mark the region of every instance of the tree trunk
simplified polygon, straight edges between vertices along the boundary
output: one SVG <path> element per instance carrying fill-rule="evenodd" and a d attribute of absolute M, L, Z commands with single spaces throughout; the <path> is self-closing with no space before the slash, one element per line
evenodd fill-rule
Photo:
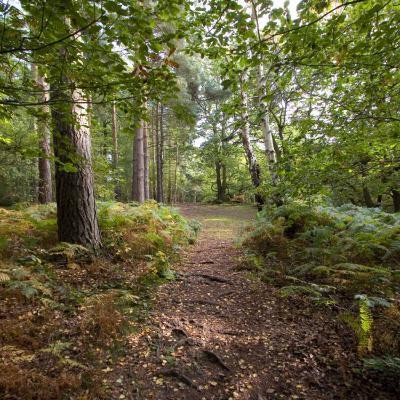
<path fill-rule="evenodd" d="M 178 174 L 179 164 L 179 148 L 178 139 L 176 135 L 175 140 L 176 151 L 175 154 L 176 158 L 174 174 L 174 181 L 173 198 L 173 202 L 176 203 L 177 203 L 178 199 L 177 192 Z"/>
<path fill-rule="evenodd" d="M 362 190 L 363 192 L 363 196 L 366 207 L 371 208 L 375 207 L 375 205 L 372 198 L 371 194 L 367 186 L 365 185 L 364 184 Z"/>
<path fill-rule="evenodd" d="M 156 147 L 157 169 L 157 202 L 161 203 L 164 202 L 163 179 L 163 144 L 164 140 L 163 127 L 163 109 L 162 104 L 160 108 L 160 113 L 158 113 L 158 105 L 157 108 L 157 115 L 156 122 L 157 120 L 156 139 Z"/>
<path fill-rule="evenodd" d="M 149 165 L 148 144 L 148 126 L 146 122 L 143 122 L 143 145 L 144 173 L 144 199 L 147 200 L 150 198 L 149 187 Z"/>
<path fill-rule="evenodd" d="M 132 191 L 132 196 L 133 200 L 138 202 L 143 203 L 145 199 L 144 178 L 144 162 L 143 139 L 143 121 L 136 131 L 134 143 L 134 159 L 133 166 Z"/>
<path fill-rule="evenodd" d="M 262 99 L 266 94 L 265 85 L 265 79 L 262 62 L 260 61 L 257 68 L 257 78 L 258 100 L 258 104 L 261 115 L 262 123 L 262 127 L 265 149 L 267 159 L 272 182 L 275 186 L 277 182 L 277 177 L 275 169 L 275 165 L 277 161 L 277 158 L 274 145 L 272 133 L 270 127 L 268 112 L 263 104 Z M 254 2 L 252 2 L 252 19 L 256 26 L 256 31 L 258 38 L 259 42 L 261 42 L 261 39 L 259 31 L 257 10 L 256 6 Z"/>
<path fill-rule="evenodd" d="M 98 225 L 93 180 L 93 175 L 91 161 L 91 150 L 90 133 L 88 123 L 88 104 L 81 90 L 73 89 L 70 94 L 53 86 L 52 96 L 54 101 L 51 111 L 54 123 L 54 149 L 56 160 L 55 171 L 58 232 L 60 241 L 80 244 L 89 246 L 97 249 L 101 244 L 100 232 Z M 64 85 L 66 81 L 65 76 L 60 85 Z"/>
<path fill-rule="evenodd" d="M 121 189 L 118 178 L 118 164 L 119 160 L 118 137 L 118 132 L 117 119 L 116 104 L 113 100 L 112 107 L 112 142 L 113 146 L 112 153 L 112 162 L 114 173 L 114 177 L 116 181 L 114 189 L 115 199 L 120 202 L 121 199 Z"/>
<path fill-rule="evenodd" d="M 170 129 L 168 137 L 168 172 L 167 191 L 167 201 L 170 205 L 172 202 L 172 156 L 171 152 L 172 148 L 172 139 L 171 135 L 172 133 Z"/>
<path fill-rule="evenodd" d="M 50 161 L 51 153 L 51 135 L 49 125 L 50 110 L 49 105 L 45 104 L 41 106 L 41 115 L 37 117 L 36 125 L 36 129 L 38 136 L 39 153 L 38 164 L 38 173 L 39 177 L 38 182 L 38 202 L 41 204 L 46 204 L 52 201 L 52 186 L 51 165 Z M 47 103 L 49 100 L 49 86 L 43 77 L 39 73 L 36 65 L 32 64 L 32 71 L 35 82 L 42 92 L 40 101 Z"/>
<path fill-rule="evenodd" d="M 391 192 L 392 197 L 393 205 L 394 212 L 400 212 L 400 191 L 395 189 L 392 189 Z"/>
<path fill-rule="evenodd" d="M 152 141 L 152 150 L 151 154 L 152 158 L 151 168 L 152 176 L 151 184 L 152 192 L 152 197 L 155 201 L 157 198 L 157 173 L 156 169 L 157 161 L 157 141 L 156 137 L 157 133 L 157 123 L 158 125 L 157 118 L 157 110 L 156 108 L 156 112 L 154 117 L 154 113 L 152 113 L 152 123 L 151 127 Z"/>
<path fill-rule="evenodd" d="M 241 96 L 242 102 L 241 106 L 242 110 L 242 121 L 243 125 L 240 131 L 240 135 L 247 160 L 252 183 L 255 189 L 257 190 L 261 183 L 261 173 L 260 168 L 250 141 L 250 129 L 249 124 L 248 105 L 248 101 L 247 97 L 242 85 L 241 90 Z M 260 194 L 256 192 L 255 197 L 256 203 L 260 206 L 264 204 L 264 199 Z"/>
<path fill-rule="evenodd" d="M 224 192 L 222 180 L 222 164 L 220 160 L 217 160 L 215 163 L 216 175 L 217 195 L 217 201 L 222 203 L 223 201 L 224 203 Z"/>

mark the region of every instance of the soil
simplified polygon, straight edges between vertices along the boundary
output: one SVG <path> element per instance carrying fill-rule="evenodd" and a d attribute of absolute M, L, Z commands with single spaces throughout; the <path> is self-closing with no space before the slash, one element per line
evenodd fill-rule
<path fill-rule="evenodd" d="M 356 340 L 352 332 L 326 307 L 309 304 L 301 300 L 290 300 L 281 298 L 274 287 L 259 281 L 241 267 L 243 254 L 236 241 L 242 234 L 244 226 L 253 220 L 257 210 L 244 206 L 185 206 L 180 208 L 185 217 L 198 219 L 204 225 L 197 243 L 185 251 L 179 264 L 174 267 L 178 274 L 178 279 L 160 287 L 155 296 L 146 328 L 139 334 L 134 335 L 120 360 L 120 367 L 113 370 L 110 376 L 115 382 L 113 399 L 153 399 L 222 400 L 239 399 L 243 400 L 292 399 L 396 399 L 395 395 L 386 392 L 380 384 L 360 375 L 356 352 Z"/>

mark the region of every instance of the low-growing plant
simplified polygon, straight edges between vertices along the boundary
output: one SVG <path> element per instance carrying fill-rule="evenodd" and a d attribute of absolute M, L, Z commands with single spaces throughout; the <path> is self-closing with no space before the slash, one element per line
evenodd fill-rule
<path fill-rule="evenodd" d="M 279 293 L 285 297 L 307 298 L 319 304 L 335 305 L 340 304 L 351 311 L 341 314 L 341 318 L 353 329 L 358 339 L 358 350 L 360 355 L 377 354 L 382 357 L 400 355 L 400 314 L 393 300 L 400 297 L 400 214 L 387 214 L 379 209 L 370 209 L 348 205 L 337 207 L 310 206 L 299 203 L 291 203 L 274 209 L 266 209 L 259 213 L 255 223 L 243 241 L 243 245 L 251 255 L 249 263 L 255 257 L 263 257 L 263 266 L 253 269 L 262 280 L 280 287 Z"/>

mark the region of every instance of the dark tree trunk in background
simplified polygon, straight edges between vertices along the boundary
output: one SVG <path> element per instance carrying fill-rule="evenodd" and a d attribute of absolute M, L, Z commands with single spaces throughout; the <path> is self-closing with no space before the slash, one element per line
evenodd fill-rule
<path fill-rule="evenodd" d="M 93 182 L 93 175 L 91 161 L 91 151 L 90 132 L 88 124 L 88 105 L 82 91 L 72 89 L 72 92 L 68 93 L 53 87 L 52 95 L 54 102 L 52 108 L 52 116 L 54 123 L 54 150 L 56 158 L 56 167 L 55 171 L 58 231 L 60 241 L 75 243 L 97 248 L 102 244 L 98 224 Z M 61 85 L 65 83 L 66 79 L 62 79 Z"/>
<path fill-rule="evenodd" d="M 400 212 L 400 191 L 392 188 L 391 193 L 393 204 L 394 213 L 395 212 Z"/>
<path fill-rule="evenodd" d="M 143 146 L 144 168 L 144 199 L 146 200 L 150 199 L 150 194 L 149 175 L 149 162 L 148 141 L 148 127 L 147 122 L 143 122 Z"/>
<path fill-rule="evenodd" d="M 367 186 L 363 185 L 362 192 L 363 190 L 363 196 L 366 207 L 371 208 L 375 207 L 375 205 L 372 198 L 371 194 Z"/>
<path fill-rule="evenodd" d="M 134 143 L 134 149 L 132 183 L 132 196 L 133 200 L 138 202 L 143 203 L 145 199 L 144 180 L 144 162 L 143 139 L 143 121 L 136 131 Z"/>
<path fill-rule="evenodd" d="M 157 131 L 157 112 L 154 117 L 154 108 L 152 111 L 152 115 L 151 122 L 152 120 L 151 131 L 151 139 L 152 143 L 151 150 L 151 155 L 152 159 L 151 166 L 151 185 L 152 197 L 155 201 L 157 198 L 157 173 L 156 169 L 157 161 L 157 157 L 156 152 L 157 154 L 156 145 L 157 141 L 156 137 Z"/>
<path fill-rule="evenodd" d="M 217 198 L 218 202 L 222 202 L 226 201 L 226 169 L 224 163 L 219 160 L 218 159 L 215 163 L 216 174 L 217 194 Z"/>
<path fill-rule="evenodd" d="M 38 141 L 40 154 L 38 160 L 38 202 L 41 204 L 45 204 L 52 201 L 52 186 L 51 165 L 50 161 L 51 153 L 50 114 L 50 107 L 45 103 L 41 108 L 42 115 L 38 116 L 36 122 L 36 130 L 38 134 Z M 36 66 L 32 64 L 33 77 L 36 83 L 42 92 L 40 101 L 47 103 L 49 99 L 49 86 L 43 77 L 39 74 Z"/>
<path fill-rule="evenodd" d="M 113 146 L 112 151 L 112 162 L 114 173 L 114 177 L 116 180 L 115 188 L 114 189 L 115 199 L 120 202 L 121 198 L 121 188 L 118 179 L 118 168 L 119 158 L 118 139 L 118 135 L 117 114 L 115 100 L 112 104 L 112 142 Z"/>
<path fill-rule="evenodd" d="M 163 106 L 161 105 L 159 110 L 157 105 L 156 130 L 156 153 L 157 175 L 157 196 L 156 200 L 160 203 L 164 202 L 163 177 L 163 144 L 164 140 L 163 121 Z"/>

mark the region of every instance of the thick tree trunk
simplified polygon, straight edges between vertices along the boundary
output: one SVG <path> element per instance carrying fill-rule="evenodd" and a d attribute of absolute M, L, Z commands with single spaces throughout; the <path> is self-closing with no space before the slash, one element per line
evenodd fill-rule
<path fill-rule="evenodd" d="M 52 186 L 51 165 L 50 161 L 51 153 L 51 136 L 49 124 L 50 122 L 50 110 L 49 105 L 45 104 L 41 106 L 41 115 L 37 118 L 36 125 L 36 129 L 38 136 L 39 153 L 38 164 L 38 173 L 39 177 L 38 182 L 38 202 L 41 204 L 45 204 L 52 201 Z M 48 103 L 49 99 L 49 86 L 43 77 L 38 72 L 36 65 L 32 64 L 32 71 L 35 82 L 42 92 L 40 100 L 44 103 Z"/>
<path fill-rule="evenodd" d="M 53 86 L 53 98 L 52 115 L 54 123 L 54 149 L 56 160 L 55 168 L 58 232 L 60 241 L 75 243 L 97 248 L 101 245 L 100 231 L 98 226 L 91 161 L 91 150 L 90 133 L 88 123 L 88 104 L 81 90 L 73 89 L 69 95 Z M 65 78 L 62 83 L 65 83 Z"/>
<path fill-rule="evenodd" d="M 146 122 L 143 122 L 143 144 L 144 172 L 144 199 L 147 200 L 150 198 L 149 175 L 149 165 L 148 144 L 148 126 Z"/>
<path fill-rule="evenodd" d="M 114 173 L 114 177 L 116 180 L 114 191 L 116 201 L 121 201 L 121 189 L 118 178 L 118 164 L 119 160 L 118 137 L 118 131 L 117 118 L 116 105 L 115 100 L 112 104 L 112 142 L 113 146 L 112 151 L 112 162 Z"/>
<path fill-rule="evenodd" d="M 243 125 L 240 131 L 240 135 L 247 160 L 252 183 L 255 189 L 257 190 L 261 183 L 261 173 L 259 165 L 255 154 L 250 141 L 250 129 L 249 124 L 248 105 L 248 101 L 247 96 L 242 86 L 241 90 L 241 94 L 242 102 L 241 106 L 242 110 L 242 123 Z M 255 196 L 256 203 L 260 206 L 264 204 L 264 200 L 262 196 L 258 193 L 256 193 Z"/>
<path fill-rule="evenodd" d="M 157 108 L 157 118 L 156 141 L 156 147 L 157 169 L 157 202 L 161 203 L 164 202 L 163 178 L 163 144 L 164 140 L 163 123 L 163 106 L 161 105 L 160 109 L 160 113 L 158 113 L 158 105 Z"/>

